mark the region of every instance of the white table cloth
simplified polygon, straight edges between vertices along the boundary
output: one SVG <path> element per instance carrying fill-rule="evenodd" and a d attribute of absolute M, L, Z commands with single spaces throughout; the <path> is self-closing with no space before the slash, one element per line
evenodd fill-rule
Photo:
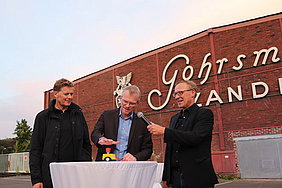
<path fill-rule="evenodd" d="M 152 161 L 138 161 L 134 162 L 80 162 L 58 163 L 51 163 L 50 166 L 51 175 L 54 188 L 120 188 L 148 188 L 152 187 L 155 182 L 156 178 L 157 163 Z"/>
<path fill-rule="evenodd" d="M 157 169 L 156 172 L 155 181 L 153 185 L 153 188 L 162 188 L 161 181 L 162 183 L 162 177 L 163 173 L 164 163 L 158 163 Z"/>

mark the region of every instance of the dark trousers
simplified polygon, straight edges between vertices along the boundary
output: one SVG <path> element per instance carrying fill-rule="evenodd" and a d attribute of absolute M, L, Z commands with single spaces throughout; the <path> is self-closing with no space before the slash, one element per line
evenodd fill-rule
<path fill-rule="evenodd" d="M 180 171 L 173 169 L 172 172 L 172 188 L 194 188 L 189 186 L 185 183 L 185 181 L 183 175 Z M 214 186 L 206 186 L 208 187 L 204 187 L 207 188 L 214 188 Z"/>
<path fill-rule="evenodd" d="M 179 171 L 175 169 L 173 169 L 172 172 L 172 184 L 173 184 L 172 188 L 189 188 L 186 184 L 185 186 L 184 177 L 183 179 L 183 174 Z"/>

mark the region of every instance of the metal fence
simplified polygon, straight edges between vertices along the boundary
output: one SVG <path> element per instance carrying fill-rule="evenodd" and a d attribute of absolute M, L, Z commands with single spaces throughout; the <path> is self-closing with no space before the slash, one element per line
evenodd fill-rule
<path fill-rule="evenodd" d="M 17 153 L 5 154 L 0 154 L 0 172 L 3 173 L 28 173 L 30 172 L 29 165 L 29 152 L 25 152 L 21 153 Z"/>
<path fill-rule="evenodd" d="M 242 178 L 282 178 L 282 134 L 276 134 L 274 135 L 265 135 L 257 136 L 241 137 L 235 138 L 237 145 L 239 161 L 239 166 Z"/>

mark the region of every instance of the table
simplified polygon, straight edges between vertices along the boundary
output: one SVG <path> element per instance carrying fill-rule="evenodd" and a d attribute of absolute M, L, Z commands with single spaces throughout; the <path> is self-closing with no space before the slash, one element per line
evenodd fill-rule
<path fill-rule="evenodd" d="M 122 162 L 79 162 L 57 163 L 51 163 L 50 166 L 51 175 L 54 188 L 116 188 L 148 188 L 153 187 L 154 183 L 160 183 L 156 182 L 156 178 L 157 162 L 149 161 L 138 161 L 130 162 L 124 161 Z"/>
<path fill-rule="evenodd" d="M 158 163 L 158 164 L 155 176 L 155 180 L 153 186 L 153 188 L 162 188 L 161 181 L 162 183 L 162 177 L 163 173 L 164 163 Z"/>

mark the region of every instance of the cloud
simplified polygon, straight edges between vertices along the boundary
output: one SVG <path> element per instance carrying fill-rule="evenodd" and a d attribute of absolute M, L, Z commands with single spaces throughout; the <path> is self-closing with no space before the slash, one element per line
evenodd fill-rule
<path fill-rule="evenodd" d="M 43 92 L 51 88 L 56 80 L 62 77 L 74 80 L 130 58 L 176 41 L 212 27 L 220 26 L 279 12 L 281 11 L 282 0 L 228 0 L 216 0 L 212 1 L 206 0 L 164 0 L 148 1 L 144 0 L 122 1 L 84 1 L 78 2 L 70 1 L 42 1 L 28 0 L 24 1 L 4 1 L 0 6 L 0 22 L 3 28 L 0 32 L 0 49 L 1 53 L 0 60 L 1 64 L 0 79 L 2 90 L 0 94 L 0 138 L 11 137 L 17 121 L 25 118 L 31 127 L 36 114 L 43 109 Z"/>
<path fill-rule="evenodd" d="M 44 91 L 51 87 L 49 82 L 38 80 L 37 82 L 33 81 L 34 82 L 20 82 L 22 81 L 15 82 L 11 84 L 12 89 L 17 95 L 9 97 L 0 100 L 0 130 L 1 130 L 0 134 L 0 138 L 14 137 L 13 133 L 16 126 L 16 121 L 20 121 L 22 119 L 26 119 L 29 126 L 33 127 L 33 124 L 35 116 L 39 111 L 43 110 L 43 106 L 44 96 L 43 91 Z"/>

